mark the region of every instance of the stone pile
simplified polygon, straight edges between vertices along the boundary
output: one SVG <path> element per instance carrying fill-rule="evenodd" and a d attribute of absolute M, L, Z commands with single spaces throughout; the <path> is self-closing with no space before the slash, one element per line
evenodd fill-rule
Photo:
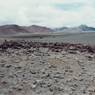
<path fill-rule="evenodd" d="M 19 49 L 23 48 L 26 49 L 30 49 L 31 47 L 39 49 L 40 48 L 48 48 L 48 49 L 53 51 L 56 52 L 61 52 L 62 50 L 69 51 L 72 53 L 75 53 L 73 51 L 85 52 L 94 53 L 95 53 L 95 46 L 85 45 L 81 44 L 77 44 L 63 43 L 59 43 L 55 42 L 57 43 L 53 43 L 39 42 L 25 41 L 24 40 L 20 41 L 6 41 L 6 40 L 1 44 L 0 45 L 0 50 L 3 51 L 9 48 L 15 49 Z"/>

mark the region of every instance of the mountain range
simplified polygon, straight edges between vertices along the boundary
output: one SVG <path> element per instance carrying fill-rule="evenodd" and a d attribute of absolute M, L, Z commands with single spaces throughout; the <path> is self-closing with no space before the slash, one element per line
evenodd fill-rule
<path fill-rule="evenodd" d="M 46 27 L 36 25 L 28 26 L 21 26 L 13 24 L 11 25 L 4 25 L 0 26 L 0 35 L 10 35 L 24 33 L 41 33 L 56 32 L 61 32 L 72 33 L 87 32 L 95 32 L 95 28 L 94 27 L 90 27 L 86 25 L 81 25 L 77 27 L 68 27 L 54 28 L 54 29 Z"/>
<path fill-rule="evenodd" d="M 22 26 L 16 25 L 12 24 L 14 25 L 6 25 L 0 26 L 0 35 L 11 35 L 25 33 L 42 33 L 51 32 L 55 30 L 49 28 L 35 25 L 29 26 Z"/>
<path fill-rule="evenodd" d="M 55 31 L 60 32 L 66 32 L 73 33 L 86 32 L 95 32 L 95 28 L 94 27 L 90 27 L 86 25 L 81 25 L 77 27 L 66 27 L 56 28 Z"/>

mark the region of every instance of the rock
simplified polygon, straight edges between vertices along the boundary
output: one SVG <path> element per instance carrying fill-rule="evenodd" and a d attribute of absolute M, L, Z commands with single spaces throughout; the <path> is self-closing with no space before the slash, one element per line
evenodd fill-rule
<path fill-rule="evenodd" d="M 18 70 L 22 68 L 21 66 L 16 66 L 15 69 Z"/>
<path fill-rule="evenodd" d="M 94 57 L 93 55 L 90 55 L 86 56 L 89 61 L 92 61 Z"/>
<path fill-rule="evenodd" d="M 2 84 L 5 85 L 9 82 L 6 81 L 5 80 L 1 81 Z"/>
<path fill-rule="evenodd" d="M 33 71 L 30 71 L 31 74 L 36 74 L 38 72 L 31 70 Z"/>
<path fill-rule="evenodd" d="M 13 66 L 9 64 L 6 64 L 5 67 L 7 68 L 11 68 Z"/>
<path fill-rule="evenodd" d="M 60 75 L 54 75 L 53 78 L 62 79 L 64 79 L 64 76 Z"/>
<path fill-rule="evenodd" d="M 38 86 L 35 84 L 33 84 L 31 85 L 32 89 L 34 89 Z"/>

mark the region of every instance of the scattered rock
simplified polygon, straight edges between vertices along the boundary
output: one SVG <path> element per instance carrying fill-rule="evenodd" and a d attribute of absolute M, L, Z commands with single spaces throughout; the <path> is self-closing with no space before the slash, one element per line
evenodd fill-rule
<path fill-rule="evenodd" d="M 95 72 L 95 47 L 87 46 L 80 44 L 60 43 L 46 43 L 27 41 L 5 41 L 4 43 L 0 44 L 0 95 L 48 95 L 94 95 L 95 91 L 95 84 L 94 80 Z"/>

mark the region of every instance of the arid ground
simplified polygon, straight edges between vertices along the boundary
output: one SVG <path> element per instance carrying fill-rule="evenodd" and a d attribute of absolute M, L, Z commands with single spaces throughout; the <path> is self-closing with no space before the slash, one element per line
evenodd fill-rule
<path fill-rule="evenodd" d="M 5 40 L 4 42 L 3 38 L 0 44 L 0 95 L 95 95 L 95 48 L 94 44 L 90 46 L 90 45 L 79 44 L 69 43 L 49 42 L 36 42 L 37 40 L 33 42 L 29 40 Z"/>

